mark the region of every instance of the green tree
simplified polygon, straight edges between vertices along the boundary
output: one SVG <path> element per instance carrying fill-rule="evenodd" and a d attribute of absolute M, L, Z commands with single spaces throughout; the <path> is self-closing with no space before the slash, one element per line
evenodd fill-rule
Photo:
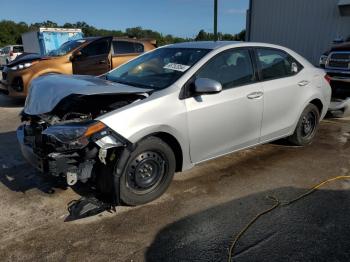
<path fill-rule="evenodd" d="M 170 34 L 163 35 L 162 33 L 149 29 L 145 29 L 139 26 L 137 27 L 127 28 L 125 31 L 117 30 L 99 29 L 92 26 L 83 21 L 80 21 L 73 23 L 68 22 L 60 25 L 53 21 L 48 20 L 46 21 L 33 23 L 29 25 L 24 22 L 18 22 L 18 23 L 8 20 L 0 20 L 0 47 L 12 44 L 21 44 L 22 42 L 21 35 L 26 32 L 30 31 L 37 30 L 41 27 L 52 27 L 75 28 L 81 28 L 86 37 L 93 36 L 106 36 L 127 37 L 143 39 L 151 39 L 157 41 L 158 46 L 174 43 L 197 40 L 195 41 L 214 40 L 214 36 L 212 33 L 208 33 L 201 29 L 195 38 L 196 39 L 177 37 Z M 243 31 L 235 35 L 218 33 L 219 40 L 244 40 L 245 34 L 245 29 Z"/>
<path fill-rule="evenodd" d="M 239 41 L 245 41 L 246 30 L 242 30 L 241 32 L 235 35 L 234 34 L 234 39 L 232 40 Z"/>
<path fill-rule="evenodd" d="M 244 41 L 245 39 L 245 30 L 243 30 L 239 33 L 234 35 L 225 33 L 224 35 L 222 32 L 218 32 L 218 40 L 235 41 Z M 194 40 L 197 41 L 211 41 L 215 39 L 214 35 L 213 33 L 209 33 L 205 32 L 202 28 L 202 30 L 200 30 Z"/>

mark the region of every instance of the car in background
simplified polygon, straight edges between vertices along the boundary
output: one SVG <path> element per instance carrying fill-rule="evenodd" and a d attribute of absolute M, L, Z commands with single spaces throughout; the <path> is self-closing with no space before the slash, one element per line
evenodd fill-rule
<path fill-rule="evenodd" d="M 2 70 L 3 66 L 0 62 L 0 72 Z M 2 54 L 2 48 L 0 48 L 0 58 Z M 0 80 L 2 76 L 0 74 Z"/>
<path fill-rule="evenodd" d="M 23 124 L 16 131 L 23 155 L 30 163 L 41 171 L 66 180 L 68 185 L 88 182 L 101 192 L 112 195 L 129 205 L 140 205 L 151 201 L 163 194 L 170 184 L 175 172 L 184 171 L 199 163 L 236 151 L 283 138 L 288 138 L 291 143 L 303 146 L 313 142 L 320 121 L 326 114 L 331 96 L 331 90 L 324 70 L 316 68 L 299 55 L 289 49 L 275 45 L 256 43 L 210 41 L 181 43 L 161 47 L 138 57 L 100 77 L 51 75 L 42 77 L 33 81 L 22 115 Z"/>
<path fill-rule="evenodd" d="M 105 37 L 89 37 L 80 39 L 68 41 L 56 50 L 51 51 L 48 55 L 44 56 L 37 54 L 24 54 L 20 56 L 14 61 L 6 65 L 3 69 L 2 75 L 3 79 L 0 82 L 0 91 L 13 97 L 26 97 L 31 82 L 38 77 L 49 74 L 67 74 L 90 75 L 101 75 L 137 56 L 156 47 L 152 41 L 121 38 Z"/>
<path fill-rule="evenodd" d="M 329 76 L 332 89 L 332 102 L 330 108 L 330 112 L 337 116 L 342 116 L 349 110 L 350 98 L 350 42 L 342 42 L 334 45 L 326 52 L 321 56 L 320 61 L 320 67 L 325 69 L 325 70 Z"/>
<path fill-rule="evenodd" d="M 17 56 L 21 55 L 23 52 L 23 46 L 21 45 L 11 45 L 3 47 L 0 51 L 0 66 L 3 66 L 15 60 Z"/>

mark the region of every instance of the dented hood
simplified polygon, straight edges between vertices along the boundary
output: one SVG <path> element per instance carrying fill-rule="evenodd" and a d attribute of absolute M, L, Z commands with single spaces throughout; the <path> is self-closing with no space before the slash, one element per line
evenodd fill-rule
<path fill-rule="evenodd" d="M 29 115 L 37 115 L 51 112 L 56 107 L 58 103 L 66 97 L 74 94 L 81 95 L 92 95 L 125 94 L 140 94 L 150 92 L 151 89 L 138 88 L 105 80 L 94 76 L 72 75 L 56 75 L 52 74 L 38 78 L 32 81 L 29 94 L 26 100 L 23 112 Z"/>

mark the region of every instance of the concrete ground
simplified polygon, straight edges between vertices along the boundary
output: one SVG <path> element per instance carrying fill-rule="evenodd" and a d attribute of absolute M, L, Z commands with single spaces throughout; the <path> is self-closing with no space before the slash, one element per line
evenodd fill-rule
<path fill-rule="evenodd" d="M 277 143 L 260 146 L 201 164 L 192 170 L 177 175 L 166 194 L 155 202 L 139 207 L 118 207 L 116 213 L 103 213 L 97 216 L 65 223 L 67 203 L 80 197 L 71 190 L 56 189 L 53 194 L 46 193 L 50 184 L 22 159 L 16 141 L 15 130 L 19 123 L 18 117 L 23 101 L 13 101 L 0 95 L 0 261 L 226 261 L 229 247 L 235 235 L 258 213 L 274 204 L 265 197 L 272 195 L 284 200 L 293 198 L 324 179 L 340 175 L 350 175 L 350 120 L 327 119 L 323 121 L 314 143 L 307 147 L 293 147 Z M 306 198 L 290 206 L 276 209 L 254 224 L 240 240 L 235 251 L 234 261 L 350 261 L 350 181 L 342 180 L 328 185 Z"/>

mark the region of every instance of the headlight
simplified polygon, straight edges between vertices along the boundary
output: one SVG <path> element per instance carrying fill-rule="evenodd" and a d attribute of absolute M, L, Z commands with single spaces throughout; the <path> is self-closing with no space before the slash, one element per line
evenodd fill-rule
<path fill-rule="evenodd" d="M 28 63 L 19 64 L 15 66 L 9 68 L 12 70 L 17 71 L 15 70 L 20 70 L 28 68 L 31 66 L 32 66 L 33 63 L 28 62 Z"/>
<path fill-rule="evenodd" d="M 322 55 L 320 58 L 319 64 L 322 65 L 326 65 L 326 64 L 328 57 L 327 55 Z"/>
<path fill-rule="evenodd" d="M 52 137 L 59 141 L 63 143 L 67 143 L 75 141 L 85 137 L 86 138 L 102 130 L 106 127 L 103 123 L 99 122 L 95 122 L 89 125 L 85 125 L 78 123 L 73 123 L 61 125 L 54 125 L 49 127 L 42 132 L 43 135 L 48 135 L 46 136 Z"/>

